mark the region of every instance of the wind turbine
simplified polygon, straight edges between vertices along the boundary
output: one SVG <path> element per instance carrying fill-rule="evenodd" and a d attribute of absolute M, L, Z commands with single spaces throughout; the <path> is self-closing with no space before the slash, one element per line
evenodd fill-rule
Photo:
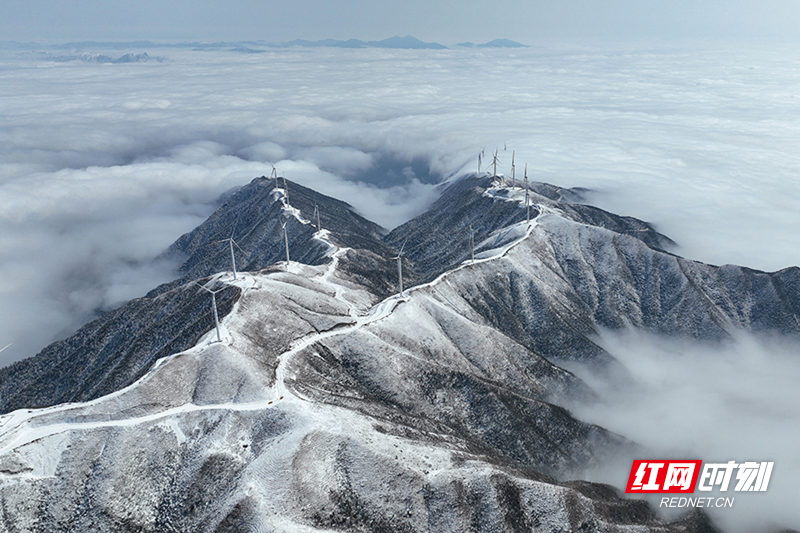
<path fill-rule="evenodd" d="M 246 253 L 244 251 L 233 238 L 233 231 L 231 237 L 216 241 L 210 244 L 222 243 L 223 242 L 228 242 L 229 244 L 231 260 L 233 275 L 233 279 L 236 280 L 237 278 L 237 272 L 236 263 L 235 259 L 234 246 L 239 249 L 242 253 Z"/>
<path fill-rule="evenodd" d="M 525 199 L 527 223 L 530 224 L 530 210 L 529 195 L 529 191 L 527 171 L 527 163 L 525 164 L 524 175 Z"/>
<path fill-rule="evenodd" d="M 515 151 L 512 151 L 511 175 L 512 181 L 512 188 L 515 187 Z"/>
<path fill-rule="evenodd" d="M 215 324 L 217 338 L 217 342 L 221 342 L 221 337 L 220 330 L 219 319 L 216 301 L 216 294 L 221 291 L 225 289 L 225 287 L 220 288 L 215 291 L 210 289 L 204 285 L 203 285 L 198 282 L 194 282 L 203 289 L 211 294 L 212 298 L 212 307 Z"/>
<path fill-rule="evenodd" d="M 282 223 L 282 227 L 284 239 L 286 259 L 287 266 L 287 268 L 290 262 L 289 247 L 288 240 L 288 236 L 286 228 L 288 221 L 289 220 L 287 220 Z"/>
<path fill-rule="evenodd" d="M 478 155 L 478 175 L 480 175 L 482 162 L 482 156 L 480 152 Z"/>
<path fill-rule="evenodd" d="M 272 171 L 270 175 L 270 179 L 274 179 L 274 188 L 278 188 L 278 179 L 277 170 L 275 166 L 276 165 L 272 165 Z"/>
<path fill-rule="evenodd" d="M 314 217 L 316 218 L 317 232 L 321 231 L 320 216 L 320 212 L 318 207 L 316 203 L 315 202 L 314 209 Z"/>
<path fill-rule="evenodd" d="M 269 179 L 275 179 L 275 188 L 279 188 L 279 177 L 275 165 L 272 165 L 272 172 Z M 288 190 L 288 185 L 285 176 L 283 176 L 285 196 L 288 202 L 289 195 Z"/>
<path fill-rule="evenodd" d="M 496 149 L 494 154 L 492 163 L 493 169 L 493 177 L 496 178 L 497 176 L 497 165 L 499 162 L 498 154 L 498 150 Z"/>
<path fill-rule="evenodd" d="M 398 260 L 397 261 L 398 274 L 399 286 L 399 294 L 402 296 L 404 292 L 403 284 L 402 267 L 402 255 L 406 242 L 407 244 L 407 237 L 397 255 L 394 259 Z"/>

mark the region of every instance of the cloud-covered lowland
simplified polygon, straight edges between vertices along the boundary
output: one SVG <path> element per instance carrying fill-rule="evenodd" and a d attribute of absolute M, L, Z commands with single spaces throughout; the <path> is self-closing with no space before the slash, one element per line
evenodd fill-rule
<path fill-rule="evenodd" d="M 642 446 L 630 455 L 583 474 L 625 489 L 632 459 L 698 459 L 712 463 L 773 461 L 775 466 L 766 492 L 735 492 L 732 484 L 728 491 L 693 495 L 735 498 L 731 508 L 706 510 L 723 530 L 735 533 L 757 533 L 797 527 L 800 522 L 800 509 L 796 504 L 796 481 L 800 475 L 800 458 L 797 453 L 797 443 L 800 436 L 800 391 L 796 384 L 800 373 L 799 344 L 784 338 L 761 338 L 743 334 L 722 343 L 705 344 L 645 334 L 639 331 L 607 332 L 602 333 L 600 343 L 621 362 L 624 370 L 612 376 L 603 376 L 588 368 L 572 368 L 598 393 L 599 399 L 574 406 L 574 412 L 582 419 L 599 424 L 634 441 Z M 653 494 L 650 500 L 656 509 L 663 494 Z"/>
<path fill-rule="evenodd" d="M 591 200 L 604 208 L 652 221 L 680 244 L 679 253 L 713 263 L 733 263 L 773 270 L 800 263 L 799 153 L 800 131 L 800 54 L 791 49 L 555 49 L 485 50 L 279 49 L 260 53 L 184 48 L 105 50 L 87 46 L 70 50 L 19 47 L 0 49 L 0 346 L 14 343 L 0 354 L 0 365 L 32 354 L 54 339 L 65 335 L 95 314 L 171 278 L 173 265 L 150 262 L 171 242 L 209 215 L 219 194 L 270 172 L 273 164 L 288 177 L 349 202 L 367 216 L 390 228 L 422 211 L 434 198 L 434 182 L 475 168 L 477 151 L 499 147 L 504 166 L 515 148 L 519 165 L 527 161 L 533 179 L 595 189 Z M 86 57 L 120 58 L 126 51 L 159 59 L 125 63 L 86 61 Z"/>

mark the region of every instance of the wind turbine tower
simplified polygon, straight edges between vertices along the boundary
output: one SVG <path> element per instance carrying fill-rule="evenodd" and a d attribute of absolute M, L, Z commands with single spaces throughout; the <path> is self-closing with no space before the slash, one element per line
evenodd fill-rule
<path fill-rule="evenodd" d="M 287 226 L 288 220 L 282 223 L 283 236 L 284 236 L 285 251 L 287 267 L 289 266 L 290 260 L 289 250 L 288 237 L 286 226 Z"/>
<path fill-rule="evenodd" d="M 320 212 L 318 207 L 316 203 L 314 206 L 314 216 L 316 219 L 317 232 L 321 231 L 320 216 Z"/>
<path fill-rule="evenodd" d="M 530 222 L 530 214 L 529 191 L 528 183 L 527 168 L 527 163 L 525 164 L 524 177 L 525 195 L 526 215 L 528 225 Z"/>
<path fill-rule="evenodd" d="M 210 293 L 212 297 L 212 307 L 216 330 L 217 342 L 221 342 L 221 338 L 219 320 L 218 311 L 216 301 L 216 294 L 224 289 L 224 287 L 214 291 L 196 282 L 200 287 Z"/>
<path fill-rule="evenodd" d="M 235 260 L 234 245 L 241 250 L 241 249 L 231 236 L 228 240 L 231 258 L 232 265 L 233 277 L 235 280 L 237 277 L 237 273 Z"/>
<path fill-rule="evenodd" d="M 402 297 L 404 293 L 403 281 L 402 268 L 402 255 L 407 239 L 406 239 L 400 249 L 397 256 L 393 259 L 397 260 L 399 291 L 399 293 Z"/>
<path fill-rule="evenodd" d="M 515 187 L 515 151 L 512 151 L 511 175 L 512 183 L 512 188 Z"/>
<path fill-rule="evenodd" d="M 236 263 L 235 259 L 234 246 L 239 249 L 242 253 L 246 253 L 244 251 L 233 238 L 233 234 L 231 234 L 231 237 L 217 241 L 211 244 L 213 244 L 225 242 L 229 243 L 231 262 L 233 275 L 233 279 L 236 280 L 237 278 L 237 272 Z"/>
<path fill-rule="evenodd" d="M 492 167 L 493 165 L 493 177 L 497 179 L 497 167 L 499 160 L 498 155 L 498 151 L 496 148 L 493 158 Z"/>

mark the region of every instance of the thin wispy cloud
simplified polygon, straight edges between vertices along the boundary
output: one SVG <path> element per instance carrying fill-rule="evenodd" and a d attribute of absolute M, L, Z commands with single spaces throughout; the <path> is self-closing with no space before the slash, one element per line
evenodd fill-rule
<path fill-rule="evenodd" d="M 721 50 L 463 50 L 423 51 L 290 49 L 254 54 L 169 48 L 146 51 L 164 61 L 121 64 L 52 61 L 46 53 L 10 49 L 0 53 L 0 257 L 0 344 L 15 343 L 1 355 L 3 362 L 29 355 L 103 309 L 138 295 L 171 276 L 170 265 L 151 265 L 148 261 L 210 213 L 218 194 L 271 171 L 273 163 L 290 178 L 350 202 L 366 216 L 390 228 L 420 212 L 434 199 L 433 182 L 475 168 L 477 151 L 499 147 L 504 164 L 510 164 L 510 150 L 516 149 L 518 164 L 527 161 L 533 179 L 596 189 L 591 200 L 608 209 L 653 221 L 680 244 L 683 255 L 715 263 L 736 263 L 771 270 L 800 263 L 799 216 L 792 199 L 798 197 L 800 118 L 792 87 L 798 86 L 797 52 L 781 49 Z M 120 51 L 82 49 L 71 52 L 120 56 Z"/>

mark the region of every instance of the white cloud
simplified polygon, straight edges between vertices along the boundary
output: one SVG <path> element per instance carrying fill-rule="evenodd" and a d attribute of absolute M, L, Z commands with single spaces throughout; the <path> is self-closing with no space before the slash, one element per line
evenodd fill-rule
<path fill-rule="evenodd" d="M 280 50 L 253 55 L 173 49 L 149 51 L 167 57 L 165 62 L 121 65 L 52 62 L 0 50 L 0 347 L 15 343 L 0 354 L 0 364 L 26 356 L 85 322 L 95 311 L 139 295 L 172 276 L 171 266 L 149 262 L 178 236 L 201 222 L 213 209 L 218 194 L 270 172 L 273 162 L 285 176 L 353 204 L 363 214 L 391 228 L 418 213 L 433 200 L 432 179 L 474 169 L 478 150 L 499 147 L 506 170 L 514 148 L 520 168 L 527 160 L 531 177 L 561 185 L 594 187 L 593 200 L 610 210 L 650 220 L 681 244 L 682 255 L 715 263 L 735 263 L 771 270 L 800 263 L 800 179 L 800 124 L 798 52 L 794 49 L 548 50 L 539 48 L 517 51 Z M 792 379 L 800 373 L 792 346 L 744 338 L 721 350 L 633 336 L 606 336 L 607 347 L 631 370 L 636 382 L 592 382 L 605 396 L 605 403 L 579 407 L 578 413 L 647 445 L 656 453 L 692 453 L 704 459 L 776 460 L 770 493 L 763 499 L 738 498 L 733 513 L 716 517 L 725 525 L 771 516 L 796 527 L 800 517 L 785 496 L 794 494 L 793 477 L 800 469 L 795 452 L 800 400 Z M 602 475 L 608 480 L 628 475 L 624 467 Z"/>
<path fill-rule="evenodd" d="M 773 472 L 767 492 L 761 493 L 726 492 L 718 495 L 735 498 L 733 508 L 708 510 L 724 531 L 745 532 L 771 531 L 800 524 L 800 510 L 796 505 L 796 481 L 800 476 L 800 459 L 797 453 L 797 442 L 800 437 L 800 389 L 796 386 L 800 372 L 799 345 L 785 339 L 752 337 L 744 334 L 724 344 L 706 344 L 654 336 L 635 331 L 603 332 L 600 343 L 623 364 L 627 374 L 604 378 L 594 369 L 578 366 L 572 369 L 600 394 L 600 400 L 574 406 L 573 411 L 579 418 L 598 424 L 623 435 L 644 446 L 645 450 L 585 474 L 625 489 L 632 459 L 699 459 L 709 462 L 775 461 Z M 654 506 L 658 507 L 659 497 L 653 497 Z"/>
<path fill-rule="evenodd" d="M 294 155 L 297 159 L 310 161 L 321 167 L 329 169 L 341 175 L 347 176 L 368 170 L 374 163 L 373 156 L 359 150 L 351 148 L 335 146 L 322 146 L 318 147 L 304 148 L 297 151 Z"/>
<path fill-rule="evenodd" d="M 477 150 L 508 144 L 535 179 L 598 189 L 594 199 L 605 208 L 651 220 L 682 245 L 683 255 L 717 263 L 731 262 L 772 270 L 800 262 L 800 214 L 793 200 L 800 196 L 798 141 L 800 137 L 800 109 L 795 103 L 799 72 L 791 66 L 796 50 L 627 50 L 418 51 L 302 49 L 250 54 L 169 49 L 148 51 L 167 58 L 164 62 L 112 65 L 49 62 L 26 53 L 0 50 L 0 116 L 0 317 L 0 344 L 16 343 L 2 354 L 6 361 L 27 355 L 87 319 L 90 310 L 144 291 L 168 273 L 149 279 L 145 266 L 137 284 L 127 283 L 130 265 L 147 260 L 210 213 L 217 194 L 269 172 L 274 161 L 287 176 L 352 203 L 363 214 L 391 227 L 419 212 L 432 198 L 431 179 L 474 168 Z M 74 272 L 96 272 L 85 282 L 74 284 Z M 504 166 L 510 163 L 509 153 L 501 153 Z"/>
<path fill-rule="evenodd" d="M 263 141 L 242 149 L 236 154 L 245 159 L 267 162 L 272 162 L 286 158 L 286 150 L 281 146 L 273 142 L 267 141 Z"/>

